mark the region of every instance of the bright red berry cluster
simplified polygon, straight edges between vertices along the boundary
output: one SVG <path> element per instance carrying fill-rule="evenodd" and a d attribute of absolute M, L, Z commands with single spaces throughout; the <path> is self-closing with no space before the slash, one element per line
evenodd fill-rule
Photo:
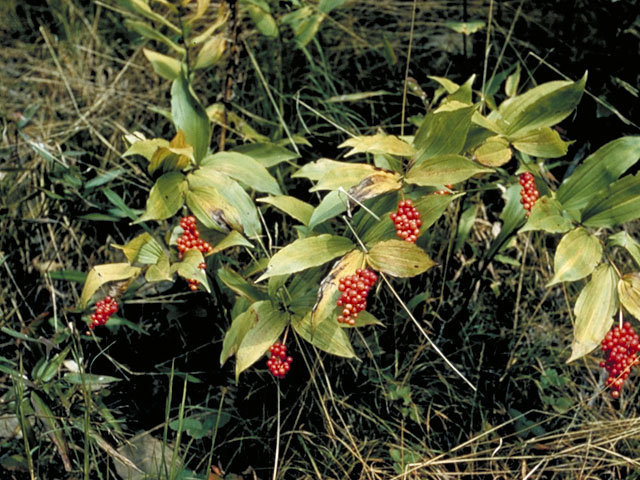
<path fill-rule="evenodd" d="M 108 320 L 112 315 L 118 311 L 118 304 L 116 300 L 110 296 L 106 296 L 104 299 L 100 300 L 96 303 L 96 311 L 90 315 L 91 322 L 89 325 L 89 329 L 92 330 L 96 327 L 105 325 Z"/>
<path fill-rule="evenodd" d="M 523 172 L 519 178 L 519 182 L 522 187 L 520 194 L 521 194 L 521 203 L 526 212 L 527 218 L 530 214 L 531 210 L 539 197 L 539 192 L 536 188 L 535 179 L 533 175 L 529 172 Z"/>
<path fill-rule="evenodd" d="M 211 245 L 207 242 L 202 240 L 200 237 L 200 233 L 196 225 L 196 218 L 192 216 L 181 217 L 180 225 L 184 232 L 183 235 L 178 238 L 176 242 L 179 253 L 179 259 L 182 259 L 184 252 L 194 248 L 205 254 L 209 253 L 212 249 Z"/>
<path fill-rule="evenodd" d="M 607 333 L 601 345 L 602 350 L 604 353 L 604 360 L 600 362 L 600 367 L 605 368 L 609 375 L 606 384 L 611 390 L 611 395 L 614 399 L 619 397 L 621 388 L 628 377 L 632 368 L 639 363 L 638 353 L 640 350 L 640 337 L 635 332 L 630 322 L 625 322 L 622 327 L 617 325 L 611 331 Z"/>
<path fill-rule="evenodd" d="M 395 225 L 397 236 L 411 243 L 415 243 L 419 235 L 419 230 L 422 223 L 419 212 L 413 205 L 412 200 L 404 200 L 399 202 L 398 207 L 396 212 L 390 214 L 391 219 Z"/>
<path fill-rule="evenodd" d="M 337 302 L 337 306 L 343 307 L 342 314 L 337 317 L 338 323 L 345 323 L 354 326 L 359 313 L 366 309 L 366 298 L 371 288 L 377 280 L 377 275 L 372 271 L 368 269 L 357 269 L 355 274 L 340 279 L 338 289 L 343 292 L 340 298 Z"/>
<path fill-rule="evenodd" d="M 272 375 L 278 378 L 283 378 L 288 372 L 293 359 L 291 356 L 287 356 L 287 349 L 286 345 L 276 342 L 269 348 L 271 355 L 267 361 L 267 365 Z"/>

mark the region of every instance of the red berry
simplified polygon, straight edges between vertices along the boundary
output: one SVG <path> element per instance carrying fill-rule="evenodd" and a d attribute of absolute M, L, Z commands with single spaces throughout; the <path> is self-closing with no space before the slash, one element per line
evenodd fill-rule
<path fill-rule="evenodd" d="M 617 325 L 609 332 L 605 336 L 601 344 L 601 348 L 604 353 L 604 358 L 600 365 L 610 374 L 605 385 L 611 389 L 611 394 L 613 398 L 618 398 L 621 390 L 632 369 L 638 362 L 637 352 L 638 350 L 638 336 L 634 331 L 631 322 L 625 322 L 621 327 Z"/>

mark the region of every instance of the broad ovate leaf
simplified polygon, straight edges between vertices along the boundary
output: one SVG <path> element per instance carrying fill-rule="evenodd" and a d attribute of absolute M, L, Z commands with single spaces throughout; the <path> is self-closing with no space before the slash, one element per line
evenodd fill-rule
<path fill-rule="evenodd" d="M 406 157 L 411 157 L 417 152 L 412 146 L 395 136 L 391 135 L 376 134 L 368 136 L 359 136 L 348 139 L 338 146 L 341 148 L 351 147 L 351 150 L 344 156 L 347 157 L 359 153 L 388 154 Z"/>
<path fill-rule="evenodd" d="M 610 236 L 607 240 L 608 245 L 612 246 L 616 246 L 627 249 L 626 250 L 632 257 L 638 266 L 640 266 L 640 244 L 630 235 L 626 231 L 622 231 Z"/>
<path fill-rule="evenodd" d="M 256 199 L 257 201 L 269 204 L 296 219 L 305 225 L 308 225 L 314 210 L 313 206 L 293 196 L 279 195 L 277 196 L 270 196 Z"/>
<path fill-rule="evenodd" d="M 280 195 L 281 191 L 276 180 L 267 170 L 263 165 L 251 157 L 237 152 L 219 152 L 208 156 L 203 159 L 201 166 L 221 172 L 229 177 L 246 185 L 257 191 L 268 193 L 275 195 Z"/>
<path fill-rule="evenodd" d="M 567 363 L 571 362 L 582 357 L 598 347 L 613 323 L 613 316 L 618 309 L 618 300 L 616 290 L 617 276 L 613 268 L 607 264 L 603 264 L 594 271 L 591 279 L 580 293 L 574 308 L 575 317 L 574 336 L 572 344 L 572 353 Z"/>
<path fill-rule="evenodd" d="M 356 185 L 350 188 L 348 192 L 350 200 L 362 203 L 367 200 L 383 194 L 398 190 L 402 187 L 399 174 L 393 172 L 380 170 L 366 177 Z"/>
<path fill-rule="evenodd" d="M 259 319 L 253 304 L 250 308 L 236 316 L 232 321 L 230 328 L 226 332 L 224 337 L 222 350 L 220 356 L 220 364 L 223 365 L 227 359 L 236 353 L 247 332 L 257 324 Z"/>
<path fill-rule="evenodd" d="M 204 261 L 204 257 L 200 251 L 196 249 L 190 249 L 185 252 L 182 261 L 172 264 L 170 268 L 171 274 L 176 273 L 187 280 L 197 280 L 204 287 L 207 292 L 210 292 L 210 288 L 205 269 L 198 268 Z"/>
<path fill-rule="evenodd" d="M 237 349 L 236 356 L 236 381 L 242 372 L 251 366 L 265 354 L 273 343 L 278 339 L 289 322 L 288 315 L 274 306 L 270 301 L 263 301 L 255 304 L 251 307 L 254 311 L 258 319 L 257 323 L 248 330 Z"/>
<path fill-rule="evenodd" d="M 140 155 L 150 162 L 157 149 L 161 147 L 168 147 L 170 142 L 164 139 L 160 138 L 146 139 L 138 132 L 127 136 L 127 140 L 131 142 L 131 145 L 123 155 L 123 157 L 135 155 Z"/>
<path fill-rule="evenodd" d="M 561 184 L 557 191 L 557 198 L 566 210 L 582 209 L 593 197 L 597 193 L 619 178 L 625 171 L 640 159 L 640 136 L 626 136 L 609 142 L 587 157 L 565 181 Z"/>
<path fill-rule="evenodd" d="M 170 172 L 159 177 L 150 192 L 147 201 L 145 211 L 134 223 L 135 224 L 150 220 L 163 220 L 174 216 L 183 205 L 187 186 L 184 175 L 179 172 Z"/>
<path fill-rule="evenodd" d="M 622 276 L 619 280 L 617 286 L 617 290 L 620 301 L 626 310 L 633 315 L 636 319 L 640 320 L 640 273 L 634 272 Z"/>
<path fill-rule="evenodd" d="M 113 263 L 94 266 L 87 275 L 83 288 L 80 301 L 80 305 L 84 309 L 96 291 L 103 285 L 109 282 L 125 280 L 138 276 L 141 270 L 139 267 L 134 267 L 127 263 Z"/>
<path fill-rule="evenodd" d="M 601 260 L 603 251 L 602 245 L 598 239 L 582 227 L 578 227 L 565 234 L 558 244 L 554 259 L 554 275 L 551 281 L 547 285 L 547 287 L 566 281 L 573 281 L 581 279 L 591 274 Z"/>
<path fill-rule="evenodd" d="M 511 138 L 514 148 L 521 152 L 531 156 L 542 158 L 556 158 L 564 156 L 567 152 L 570 143 L 562 140 L 559 135 L 558 132 L 548 127 L 546 127 L 525 132 L 517 137 Z"/>
<path fill-rule="evenodd" d="M 522 94 L 506 100 L 499 107 L 497 118 L 497 124 L 505 133 L 510 138 L 522 135 L 530 131 L 555 125 L 564 119 L 574 110 L 581 98 L 586 81 L 586 72 L 582 79 L 576 82 L 566 81 L 556 81 L 548 82 L 533 88 Z"/>
<path fill-rule="evenodd" d="M 172 119 L 177 130 L 183 130 L 187 144 L 193 147 L 193 153 L 196 163 L 199 163 L 206 154 L 209 147 L 211 136 L 211 129 L 209 120 L 205 110 L 193 92 L 184 72 L 180 72 L 182 73 L 174 80 L 171 91 L 171 107 Z"/>
<path fill-rule="evenodd" d="M 112 246 L 121 250 L 122 250 L 130 264 L 137 262 L 143 264 L 152 265 L 157 263 L 158 259 L 164 255 L 164 251 L 158 242 L 147 232 L 146 232 L 136 237 L 125 245 L 112 244 Z"/>
<path fill-rule="evenodd" d="M 269 260 L 268 266 L 266 271 L 258 280 L 259 282 L 272 276 L 293 273 L 324 264 L 329 261 L 344 254 L 348 251 L 353 248 L 353 242 L 348 238 L 327 234 L 323 234 L 317 236 L 299 239 L 291 243 L 280 250 Z"/>
<path fill-rule="evenodd" d="M 338 310 L 336 303 L 340 297 L 341 293 L 338 288 L 340 279 L 355 273 L 356 269 L 364 267 L 365 254 L 359 250 L 352 250 L 335 263 L 328 274 L 322 281 L 319 288 L 316 302 L 312 309 L 311 320 L 311 324 L 313 329 L 322 322 L 326 320 L 337 322 Z"/>
<path fill-rule="evenodd" d="M 477 148 L 473 151 L 473 156 L 478 163 L 487 167 L 499 167 L 509 162 L 513 154 L 508 141 L 502 137 L 498 136 L 493 136 L 488 138 Z"/>
<path fill-rule="evenodd" d="M 585 226 L 594 227 L 610 227 L 618 225 L 640 218 L 640 174 L 624 176 L 623 177 L 592 197 L 591 201 L 587 204 L 582 213 L 582 222 Z"/>
<path fill-rule="evenodd" d="M 366 257 L 368 265 L 374 270 L 396 277 L 406 278 L 415 276 L 425 272 L 436 264 L 422 249 L 413 243 L 400 240 L 387 240 L 375 244 L 369 251 Z"/>
<path fill-rule="evenodd" d="M 494 170 L 484 167 L 460 155 L 438 155 L 430 158 L 420 163 L 415 164 L 408 172 L 405 179 L 407 183 L 423 186 L 440 186 L 446 184 L 454 184 L 465 180 L 479 173 L 488 173 Z"/>
<path fill-rule="evenodd" d="M 189 166 L 194 161 L 193 148 L 186 143 L 184 132 L 180 129 L 167 146 L 161 146 L 155 151 L 147 168 L 150 173 L 152 173 L 161 167 L 165 171 L 178 170 L 182 170 Z"/>
<path fill-rule="evenodd" d="M 356 356 L 346 331 L 346 329 L 341 328 L 339 323 L 330 319 L 321 322 L 313 329 L 311 323 L 311 312 L 302 318 L 293 318 L 292 325 L 297 334 L 307 341 L 321 350 L 330 354 L 346 358 L 353 358 Z"/>
<path fill-rule="evenodd" d="M 572 229 L 573 223 L 564 213 L 561 204 L 554 199 L 546 196 L 543 196 L 537 200 L 525 225 L 519 231 L 524 232 L 534 230 L 542 230 L 548 233 L 564 233 Z"/>
<path fill-rule="evenodd" d="M 436 112 L 431 112 L 426 115 L 414 138 L 414 146 L 419 152 L 416 158 L 418 164 L 427 159 L 438 155 L 459 154 L 464 146 L 471 123 L 471 119 L 475 108 L 459 103 L 460 108 Z"/>
<path fill-rule="evenodd" d="M 152 65 L 153 69 L 157 74 L 166 79 L 172 81 L 176 79 L 180 74 L 182 66 L 180 61 L 174 58 L 149 49 L 143 48 L 143 53 Z"/>

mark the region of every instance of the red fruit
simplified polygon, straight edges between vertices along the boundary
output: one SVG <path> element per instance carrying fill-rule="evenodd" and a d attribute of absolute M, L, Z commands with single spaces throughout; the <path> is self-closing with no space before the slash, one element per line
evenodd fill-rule
<path fill-rule="evenodd" d="M 419 228 L 422 224 L 419 211 L 414 207 L 411 200 L 403 200 L 398 203 L 397 211 L 389 215 L 394 224 L 396 229 L 396 236 L 412 243 L 416 241 L 419 234 Z"/>
<path fill-rule="evenodd" d="M 522 187 L 520 194 L 521 194 L 521 202 L 528 218 L 530 214 L 531 210 L 539 197 L 539 193 L 536 188 L 534 176 L 529 172 L 523 172 L 519 178 L 519 182 Z"/>
<path fill-rule="evenodd" d="M 340 314 L 337 318 L 338 322 L 348 324 L 352 326 L 354 325 L 359 312 L 363 311 L 366 307 L 366 298 L 371 287 L 377 280 L 377 276 L 373 271 L 366 269 L 357 269 L 355 274 L 344 277 L 339 280 L 338 290 L 343 292 L 341 296 L 336 303 L 338 307 L 343 307 Z"/>
<path fill-rule="evenodd" d="M 269 348 L 271 356 L 267 361 L 267 365 L 272 375 L 278 378 L 283 378 L 290 369 L 290 366 L 293 360 L 292 356 L 287 356 L 287 350 L 286 345 L 276 342 Z"/>
<path fill-rule="evenodd" d="M 621 390 L 632 369 L 638 362 L 637 354 L 639 345 L 638 336 L 634 331 L 630 322 L 625 322 L 621 327 L 617 325 L 609 332 L 605 336 L 601 344 L 601 348 L 604 353 L 604 358 L 600 365 L 610 374 L 605 385 L 611 389 L 611 394 L 613 398 L 618 398 Z"/>

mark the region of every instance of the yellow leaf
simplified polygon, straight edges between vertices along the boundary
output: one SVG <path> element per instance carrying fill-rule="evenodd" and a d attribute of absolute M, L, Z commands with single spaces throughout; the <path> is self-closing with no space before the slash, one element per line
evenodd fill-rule
<path fill-rule="evenodd" d="M 620 301 L 627 311 L 640 320 L 640 273 L 634 272 L 622 276 L 618 283 L 617 288 Z"/>
<path fill-rule="evenodd" d="M 494 136 L 489 138 L 473 152 L 476 161 L 482 165 L 489 167 L 499 167 L 509 162 L 512 157 L 512 150 L 510 149 L 508 141 L 499 136 Z"/>
<path fill-rule="evenodd" d="M 338 148 L 353 147 L 345 156 L 347 157 L 359 153 L 369 153 L 388 154 L 400 156 L 411 157 L 417 152 L 412 146 L 393 135 L 387 135 L 377 134 L 372 136 L 360 136 L 349 139 L 340 144 Z"/>

